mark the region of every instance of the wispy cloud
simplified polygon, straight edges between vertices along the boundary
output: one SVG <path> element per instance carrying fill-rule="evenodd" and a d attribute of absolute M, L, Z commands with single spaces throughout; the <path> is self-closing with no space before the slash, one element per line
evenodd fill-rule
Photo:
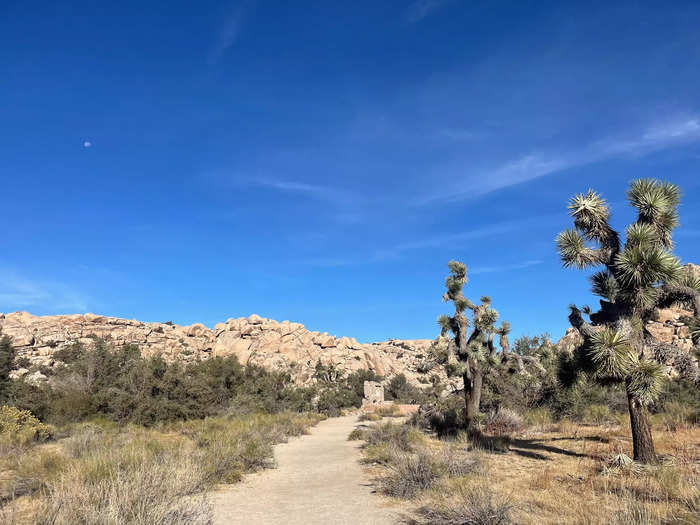
<path fill-rule="evenodd" d="M 459 201 L 482 196 L 486 194 L 573 168 L 620 157 L 635 157 L 644 156 L 668 148 L 700 140 L 700 118 L 694 117 L 654 125 L 636 134 L 608 138 L 592 142 L 579 149 L 557 153 L 531 152 L 494 168 L 477 173 L 466 173 L 461 177 L 456 177 L 459 181 L 458 187 L 449 187 L 449 191 L 431 195 L 419 201 L 420 205 L 434 202 Z M 453 165 L 450 169 L 453 176 L 460 168 Z"/>
<path fill-rule="evenodd" d="M 340 258 L 332 258 L 321 257 L 309 259 L 302 261 L 302 264 L 305 265 L 323 268 L 330 268 L 346 266 L 358 264 L 362 262 L 360 259 L 356 260 Z"/>
<path fill-rule="evenodd" d="M 375 250 L 360 258 L 327 257 L 304 260 L 301 264 L 323 267 L 337 267 L 361 264 L 379 263 L 400 258 L 409 252 L 430 249 L 434 249 L 446 246 L 457 245 L 466 241 L 500 236 L 549 223 L 551 219 L 556 219 L 560 217 L 543 215 L 535 218 L 518 221 L 510 221 L 493 224 L 471 230 L 428 237 L 398 244 L 388 247 Z M 517 265 L 501 267 L 486 267 L 470 270 L 470 273 L 489 273 L 503 270 L 524 268 L 543 262 L 539 260 L 529 260 Z"/>
<path fill-rule="evenodd" d="M 374 261 L 382 261 L 397 258 L 407 252 L 444 246 L 471 240 L 506 234 L 519 230 L 525 227 L 525 221 L 510 221 L 490 225 L 466 231 L 448 234 L 438 235 L 413 241 L 398 244 L 388 248 L 377 250 L 371 259 Z"/>
<path fill-rule="evenodd" d="M 485 266 L 469 268 L 468 273 L 471 275 L 494 273 L 523 269 L 543 264 L 544 260 L 530 260 L 520 263 L 505 265 Z"/>
<path fill-rule="evenodd" d="M 326 201 L 348 201 L 352 196 L 347 192 L 339 188 L 323 185 L 308 183 L 299 181 L 264 178 L 258 178 L 249 182 L 254 185 L 263 187 L 278 191 L 301 194 L 313 198 Z"/>
<path fill-rule="evenodd" d="M 210 49 L 207 59 L 208 65 L 215 65 L 220 61 L 229 49 L 233 46 L 240 36 L 243 24 L 249 9 L 249 5 L 245 3 L 236 7 L 225 19 L 214 43 Z"/>
<path fill-rule="evenodd" d="M 0 268 L 0 311 L 6 311 L 29 308 L 38 309 L 44 312 L 68 311 L 73 312 L 85 312 L 88 308 L 88 300 L 84 295 L 63 283 L 30 279 L 23 276 L 11 268 Z"/>
<path fill-rule="evenodd" d="M 416 0 L 411 3 L 405 11 L 403 16 L 408 23 L 415 23 L 419 22 L 428 16 L 434 13 L 435 11 L 451 2 L 451 0 Z"/>

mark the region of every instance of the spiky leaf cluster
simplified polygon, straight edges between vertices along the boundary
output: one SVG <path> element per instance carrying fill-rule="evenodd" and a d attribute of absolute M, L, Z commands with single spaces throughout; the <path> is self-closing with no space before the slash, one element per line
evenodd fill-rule
<path fill-rule="evenodd" d="M 625 244 L 621 247 L 619 234 L 612 229 L 609 223 L 611 214 L 607 202 L 597 193 L 591 190 L 572 199 L 568 206 L 575 227 L 564 231 L 555 239 L 563 266 L 581 269 L 604 265 L 605 269 L 591 276 L 593 292 L 613 303 L 623 303 L 640 312 L 651 310 L 659 298 L 658 287 L 666 283 L 674 283 L 683 277 L 679 260 L 669 251 L 672 247 L 672 231 L 678 224 L 677 207 L 681 196 L 678 187 L 672 184 L 649 179 L 632 181 L 628 194 L 629 201 L 638 211 L 637 220 L 627 228 Z"/>
<path fill-rule="evenodd" d="M 574 197 L 567 206 L 573 219 L 573 228 L 561 232 L 555 241 L 563 266 L 581 269 L 603 266 L 601 270 L 591 276 L 592 292 L 606 300 L 601 302 L 601 310 L 595 313 L 588 307 L 571 309 L 570 322 L 584 336 L 584 344 L 559 367 L 563 379 L 569 384 L 580 371 L 603 382 L 624 381 L 633 395 L 644 402 L 651 400 L 659 391 L 664 375 L 658 362 L 637 358 L 645 353 L 639 351 L 643 344 L 643 324 L 654 308 L 678 301 L 693 302 L 693 294 L 700 291 L 700 278 L 684 271 L 680 261 L 671 251 L 673 247 L 672 231 L 679 225 L 677 209 L 680 201 L 680 190 L 676 185 L 651 179 L 642 179 L 631 182 L 627 195 L 630 203 L 637 211 L 636 221 L 626 228 L 624 244 L 610 225 L 610 208 L 605 200 L 592 190 Z M 622 318 L 626 319 L 628 333 L 635 334 L 634 341 L 628 340 L 619 332 L 617 323 Z"/>
<path fill-rule="evenodd" d="M 448 374 L 453 375 L 467 374 L 479 367 L 488 366 L 494 359 L 491 342 L 497 335 L 502 348 L 508 348 L 509 323 L 503 321 L 499 327 L 495 326 L 500 315 L 491 305 L 491 298 L 483 295 L 479 305 L 475 304 L 463 295 L 463 288 L 467 281 L 467 269 L 465 264 L 452 260 L 448 265 L 450 272 L 445 281 L 446 291 L 442 299 L 453 303 L 455 310 L 454 315 L 440 315 L 438 321 L 442 335 L 433 343 L 432 354 L 436 360 L 445 364 Z M 467 315 L 470 311 L 471 321 Z M 452 340 L 447 339 L 451 334 Z M 471 333 L 467 332 L 471 327 Z"/>
<path fill-rule="evenodd" d="M 628 391 L 643 403 L 648 404 L 657 399 L 663 389 L 665 378 L 664 370 L 662 365 L 656 362 L 644 359 L 638 362 L 632 369 L 628 377 Z"/>
<path fill-rule="evenodd" d="M 607 328 L 595 333 L 591 339 L 590 356 L 595 366 L 595 371 L 596 375 L 602 378 L 622 378 L 628 374 L 634 363 L 634 359 L 629 342 L 617 331 Z"/>
<path fill-rule="evenodd" d="M 596 273 L 591 276 L 592 289 L 593 293 L 606 299 L 611 302 L 615 302 L 620 290 L 618 283 L 613 274 L 609 270 L 605 270 Z"/>

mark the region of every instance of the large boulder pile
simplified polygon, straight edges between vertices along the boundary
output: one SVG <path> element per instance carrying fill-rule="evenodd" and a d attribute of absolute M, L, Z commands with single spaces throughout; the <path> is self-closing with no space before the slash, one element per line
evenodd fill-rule
<path fill-rule="evenodd" d="M 307 330 L 301 323 L 266 319 L 254 314 L 246 318 L 230 319 L 210 329 L 201 324 L 181 326 L 170 323 L 150 323 L 91 314 L 51 316 L 35 316 L 26 312 L 0 314 L 0 331 L 12 338 L 18 357 L 27 357 L 32 364 L 50 367 L 56 364 L 55 352 L 78 342 L 88 347 L 93 344 L 95 338 L 101 338 L 115 345 L 137 344 L 145 356 L 158 354 L 170 361 L 188 362 L 218 356 L 235 355 L 241 363 L 259 365 L 272 370 L 288 371 L 297 383 L 303 384 L 311 381 L 317 362 L 334 365 L 348 372 L 363 369 L 387 376 L 403 373 L 414 383 L 425 366 L 424 362 L 430 345 L 430 340 L 393 340 L 377 343 L 360 343 L 353 338 L 336 336 Z"/>
<path fill-rule="evenodd" d="M 363 369 L 371 370 L 386 377 L 402 373 L 415 384 L 423 374 L 437 374 L 444 378 L 444 369 L 428 358 L 431 340 L 391 340 L 375 343 L 361 343 L 351 337 L 339 337 L 306 329 L 303 324 L 286 321 L 280 322 L 255 315 L 228 320 L 210 329 L 202 324 L 181 326 L 170 323 L 150 323 L 92 314 L 49 316 L 35 316 L 25 312 L 0 314 L 0 332 L 11 337 L 19 358 L 27 358 L 34 369 L 32 380 L 37 382 L 47 378 L 37 369 L 56 365 L 56 352 L 75 343 L 81 343 L 89 348 L 97 337 L 116 345 L 136 344 L 145 356 L 159 354 L 169 361 L 189 362 L 217 356 L 235 355 L 241 363 L 258 365 L 273 370 L 289 372 L 297 383 L 306 384 L 312 380 L 317 362 L 332 364 L 347 372 Z M 658 340 L 688 350 L 693 348 L 689 330 L 681 318 L 693 315 L 679 304 L 669 308 L 656 311 L 653 320 L 647 321 L 646 330 Z M 571 327 L 555 347 L 562 351 L 571 351 L 581 343 L 581 335 Z M 700 266 L 688 265 L 686 270 L 700 278 Z M 25 368 L 14 375 L 30 372 Z"/>

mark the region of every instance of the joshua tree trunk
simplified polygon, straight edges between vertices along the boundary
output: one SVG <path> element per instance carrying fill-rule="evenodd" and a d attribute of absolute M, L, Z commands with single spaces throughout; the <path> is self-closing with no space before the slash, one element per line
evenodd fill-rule
<path fill-rule="evenodd" d="M 627 395 L 633 441 L 633 448 L 634 460 L 643 463 L 654 463 L 657 461 L 649 420 L 647 408 L 641 401 L 633 396 L 628 390 Z"/>
<path fill-rule="evenodd" d="M 477 370 L 473 372 L 471 380 L 466 373 L 463 378 L 465 387 L 464 392 L 465 392 L 466 426 L 467 431 L 472 433 L 477 431 L 477 418 L 479 413 L 483 374 L 481 371 Z"/>

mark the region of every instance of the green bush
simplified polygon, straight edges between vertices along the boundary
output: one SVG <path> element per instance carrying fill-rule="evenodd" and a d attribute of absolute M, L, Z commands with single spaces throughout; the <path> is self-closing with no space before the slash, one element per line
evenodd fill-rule
<path fill-rule="evenodd" d="M 28 411 L 4 405 L 0 407 L 0 439 L 11 444 L 24 445 L 33 442 L 47 441 L 53 437 L 53 433 L 50 427 L 42 423 Z"/>
<path fill-rule="evenodd" d="M 217 358 L 187 364 L 169 363 L 159 356 L 144 358 L 136 345 L 125 345 L 115 349 L 99 338 L 90 349 L 75 345 L 59 352 L 66 365 L 56 369 L 49 385 L 34 386 L 21 381 L 11 381 L 7 396 L 12 405 L 35 412 L 43 420 L 63 425 L 100 416 L 121 423 L 130 422 L 150 426 L 164 422 L 199 419 L 220 414 L 278 413 L 284 411 L 301 412 L 319 410 L 336 416 L 343 407 L 360 405 L 354 386 L 342 381 L 339 385 L 325 385 L 321 388 L 295 386 L 289 374 L 268 371 L 260 367 L 240 365 L 235 357 Z"/>
<path fill-rule="evenodd" d="M 15 355 L 15 351 L 8 336 L 2 336 L 0 339 L 0 402 L 6 401 L 10 384 L 9 374 L 13 366 Z"/>
<path fill-rule="evenodd" d="M 600 425 L 610 422 L 613 418 L 610 408 L 606 405 L 598 404 L 593 404 L 584 409 L 582 420 L 586 423 Z"/>
<path fill-rule="evenodd" d="M 553 422 L 553 418 L 549 409 L 545 407 L 537 407 L 525 413 L 524 419 L 526 426 L 534 427 L 540 430 L 543 430 Z"/>

